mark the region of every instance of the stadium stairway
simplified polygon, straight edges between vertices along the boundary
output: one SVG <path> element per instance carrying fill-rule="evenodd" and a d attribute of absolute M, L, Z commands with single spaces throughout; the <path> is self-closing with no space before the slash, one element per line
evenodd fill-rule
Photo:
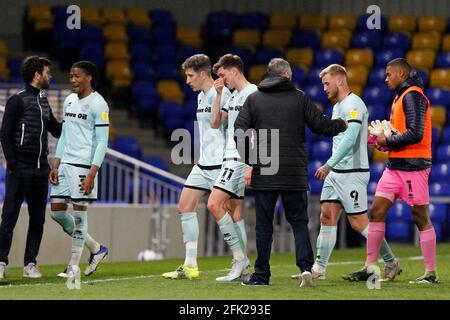
<path fill-rule="evenodd" d="M 166 138 L 161 137 L 157 137 L 153 129 L 149 128 L 142 128 L 139 124 L 137 119 L 128 117 L 128 111 L 124 109 L 114 109 L 111 113 L 111 119 L 113 124 L 117 131 L 118 137 L 123 135 L 135 137 L 139 142 L 142 149 L 142 155 L 158 155 L 163 157 L 165 161 L 170 167 L 170 172 L 179 176 L 186 177 L 189 173 L 192 165 L 174 165 L 171 160 L 171 149 Z"/>

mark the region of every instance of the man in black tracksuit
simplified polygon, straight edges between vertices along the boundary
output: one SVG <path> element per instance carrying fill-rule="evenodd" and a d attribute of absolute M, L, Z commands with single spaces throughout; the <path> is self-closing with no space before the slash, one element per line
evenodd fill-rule
<path fill-rule="evenodd" d="M 256 129 L 256 137 L 253 152 L 257 151 L 261 155 L 259 148 L 266 146 L 269 151 L 275 148 L 279 155 L 278 172 L 269 174 L 264 172 L 269 165 L 259 157 L 248 170 L 245 177 L 245 183 L 254 189 L 256 205 L 256 241 L 258 258 L 255 263 L 255 271 L 249 281 L 243 282 L 244 285 L 268 285 L 271 273 L 269 262 L 272 244 L 274 208 L 280 194 L 286 216 L 293 230 L 296 249 L 296 263 L 302 273 L 301 286 L 312 286 L 311 268 L 313 263 L 313 253 L 309 237 L 307 207 L 307 192 L 309 188 L 307 177 L 307 152 L 305 144 L 305 124 L 315 133 L 332 136 L 346 130 L 346 123 L 343 119 L 332 120 L 323 114 L 302 91 L 296 89 L 291 81 L 292 72 L 289 63 L 282 59 L 276 58 L 271 60 L 268 67 L 268 73 L 258 86 L 258 91 L 250 95 L 247 99 L 235 122 L 235 131 Z M 279 137 L 278 146 L 272 146 L 271 130 L 279 130 Z M 242 153 L 245 137 L 236 132 L 238 150 Z M 250 156 L 241 154 L 241 158 L 248 162 Z M 263 133 L 262 129 L 268 129 L 267 135 Z"/>
<path fill-rule="evenodd" d="M 25 87 L 9 98 L 5 107 L 0 134 L 1 143 L 7 164 L 6 179 L 6 191 L 0 228 L 0 279 L 5 277 L 5 272 L 12 240 L 13 232 L 23 200 L 27 200 L 29 215 L 29 225 L 24 260 L 24 266 L 23 277 L 37 278 L 42 277 L 36 265 L 36 259 L 43 233 L 48 191 L 48 184 L 49 166 L 47 158 L 48 152 L 48 130 L 54 137 L 59 138 L 62 126 L 54 117 L 43 90 L 49 88 L 51 62 L 43 57 L 32 56 L 25 59 L 22 65 L 22 75 L 26 83 Z"/>

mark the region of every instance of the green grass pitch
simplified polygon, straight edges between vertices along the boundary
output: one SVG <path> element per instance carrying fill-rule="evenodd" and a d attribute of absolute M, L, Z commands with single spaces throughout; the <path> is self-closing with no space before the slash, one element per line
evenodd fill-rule
<path fill-rule="evenodd" d="M 199 258 L 201 277 L 193 280 L 168 280 L 161 277 L 162 272 L 174 270 L 182 261 L 182 259 L 145 262 L 111 263 L 104 262 L 91 277 L 82 277 L 81 290 L 68 290 L 64 280 L 55 276 L 64 269 L 64 265 L 40 266 L 41 272 L 45 275 L 40 279 L 22 279 L 22 268 L 8 268 L 6 279 L 0 280 L 0 300 L 21 299 L 43 300 L 50 299 L 106 299 L 123 300 L 127 299 L 192 300 L 263 300 L 342 299 L 346 300 L 357 299 L 450 299 L 450 244 L 439 244 L 437 250 L 437 261 L 440 284 L 434 285 L 413 285 L 408 282 L 423 274 L 424 266 L 419 247 L 394 245 L 393 249 L 403 266 L 403 273 L 392 283 L 381 283 L 380 290 L 369 290 L 365 282 L 351 283 L 341 279 L 341 274 L 359 269 L 362 265 L 365 254 L 364 248 L 334 250 L 327 273 L 327 280 L 317 280 L 313 288 L 300 288 L 298 281 L 290 279 L 290 275 L 298 273 L 293 253 L 281 254 L 273 254 L 271 259 L 272 275 L 270 286 L 264 287 L 244 287 L 237 282 L 227 283 L 216 283 L 215 278 L 227 273 L 231 261 L 231 257 L 209 258 Z M 252 264 L 256 256 L 251 256 Z"/>

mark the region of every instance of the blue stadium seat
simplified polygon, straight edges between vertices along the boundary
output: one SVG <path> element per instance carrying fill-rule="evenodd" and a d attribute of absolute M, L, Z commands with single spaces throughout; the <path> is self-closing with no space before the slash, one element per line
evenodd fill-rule
<path fill-rule="evenodd" d="M 292 66 L 292 80 L 294 84 L 295 84 L 301 89 L 306 78 L 306 72 L 304 68 L 294 66 L 293 68 Z"/>
<path fill-rule="evenodd" d="M 210 40 L 215 41 L 218 43 L 227 43 L 231 42 L 232 37 L 234 29 L 238 26 L 239 22 L 238 16 L 234 13 L 230 11 L 223 10 L 223 11 L 210 12 L 207 16 L 205 31 L 206 29 L 206 37 Z"/>
<path fill-rule="evenodd" d="M 130 52 L 133 62 L 142 62 L 151 61 L 152 59 L 152 52 L 150 49 L 149 45 L 138 43 L 136 44 L 131 44 L 130 48 Z"/>
<path fill-rule="evenodd" d="M 255 59 L 255 64 L 268 64 L 272 58 L 282 58 L 285 56 L 284 55 L 280 50 L 272 48 L 262 48 L 258 50 L 257 50 L 255 54 L 254 61 Z"/>
<path fill-rule="evenodd" d="M 76 42 L 79 43 L 80 39 L 80 34 L 81 33 L 76 30 L 69 30 L 66 25 L 65 23 L 63 24 L 57 24 L 54 26 L 53 33 L 53 40 L 58 41 L 67 41 L 71 40 Z"/>
<path fill-rule="evenodd" d="M 408 51 L 410 47 L 411 43 L 411 40 L 409 36 L 404 33 L 398 32 L 392 32 L 385 35 L 382 40 L 382 45 L 384 49 L 400 49 L 404 52 Z"/>
<path fill-rule="evenodd" d="M 142 119 L 146 119 L 151 117 L 155 117 L 158 111 L 158 108 L 159 98 L 154 96 L 148 95 L 146 96 L 141 96 L 136 99 L 136 114 L 137 118 Z"/>
<path fill-rule="evenodd" d="M 308 161 L 308 179 L 310 180 L 314 179 L 314 176 L 317 169 L 321 167 L 324 163 L 323 161 L 317 160 L 310 160 L 312 161 Z"/>
<path fill-rule="evenodd" d="M 441 144 L 438 148 L 436 152 L 436 161 L 439 162 L 449 162 L 450 160 L 450 144 Z"/>
<path fill-rule="evenodd" d="M 85 43 L 81 44 L 80 51 L 80 57 L 81 59 L 88 60 L 96 64 L 99 69 L 104 69 L 106 64 L 106 61 L 103 48 L 100 43 L 92 42 L 87 42 L 89 43 Z"/>
<path fill-rule="evenodd" d="M 444 52 L 439 52 L 437 55 L 436 62 L 435 64 L 436 68 L 450 68 L 450 52 L 446 52 L 442 51 Z"/>
<path fill-rule="evenodd" d="M 83 24 L 81 27 L 80 32 L 80 38 L 81 42 L 95 42 L 101 44 L 103 43 L 103 35 L 101 29 L 95 26 Z"/>
<path fill-rule="evenodd" d="M 333 109 L 333 105 L 329 102 L 331 101 L 327 101 L 327 104 L 324 105 L 324 114 L 331 118 L 332 116 Z M 319 136 L 321 140 L 332 141 L 332 138 L 330 137 L 323 137 Z"/>
<path fill-rule="evenodd" d="M 174 28 L 160 27 L 155 27 L 152 32 L 153 40 L 154 44 L 161 45 L 169 45 L 174 47 L 176 44 L 176 29 Z"/>
<path fill-rule="evenodd" d="M 149 13 L 151 19 L 154 25 L 158 27 L 160 26 L 171 27 L 176 27 L 176 23 L 171 12 L 171 11 L 164 9 L 151 9 Z"/>
<path fill-rule="evenodd" d="M 312 148 L 312 155 L 311 159 L 320 160 L 328 160 L 332 153 L 332 143 L 324 141 L 320 141 L 320 142 L 315 143 Z"/>
<path fill-rule="evenodd" d="M 173 45 L 157 45 L 153 50 L 153 60 L 158 63 L 174 64 L 175 66 L 178 62 L 177 51 L 175 46 Z"/>
<path fill-rule="evenodd" d="M 315 52 L 315 56 L 314 67 L 319 68 L 324 68 L 334 63 L 339 64 L 343 64 L 344 58 L 344 57 L 341 51 L 337 50 L 329 49 L 322 49 L 324 50 L 319 50 Z"/>
<path fill-rule="evenodd" d="M 268 16 L 263 13 L 259 12 L 248 12 L 241 14 L 239 17 L 239 27 L 241 28 L 254 29 L 258 29 L 261 31 L 265 30 L 268 26 L 269 22 Z"/>
<path fill-rule="evenodd" d="M 430 217 L 433 223 L 441 224 L 445 223 L 446 219 L 447 219 L 448 205 L 445 203 L 430 203 L 429 207 L 429 211 Z"/>
<path fill-rule="evenodd" d="M 150 63 L 146 62 L 133 62 L 131 66 L 131 70 L 133 74 L 133 77 L 134 81 L 143 81 L 155 83 L 156 81 L 156 74 L 155 70 Z"/>
<path fill-rule="evenodd" d="M 245 70 L 246 68 L 247 70 L 250 66 L 250 65 L 254 63 L 254 55 L 251 49 L 244 47 L 232 47 L 227 51 L 233 54 L 235 54 L 239 56 L 243 62 Z"/>
<path fill-rule="evenodd" d="M 440 141 L 444 144 L 450 144 L 450 126 L 445 126 L 447 127 L 444 127 L 441 134 Z"/>
<path fill-rule="evenodd" d="M 359 32 L 354 34 L 351 41 L 351 47 L 354 48 L 366 48 L 370 49 L 375 50 L 379 48 L 381 44 L 381 33 L 375 30 L 371 31 L 365 31 Z"/>
<path fill-rule="evenodd" d="M 191 100 L 197 102 L 197 99 L 199 92 L 194 92 L 190 86 L 188 86 L 184 81 L 181 85 L 181 88 L 183 92 L 185 97 L 185 101 L 187 101 Z"/>
<path fill-rule="evenodd" d="M 433 164 L 430 176 L 430 181 L 435 182 L 443 182 L 450 181 L 450 166 L 447 161 L 443 163 L 437 163 Z"/>
<path fill-rule="evenodd" d="M 54 27 L 53 37 L 54 43 L 58 46 L 60 51 L 64 51 L 65 50 L 73 52 L 78 52 L 78 49 L 80 41 L 80 33 L 76 30 L 68 30 L 65 24 L 63 25 L 58 25 Z"/>
<path fill-rule="evenodd" d="M 450 107 L 450 91 L 446 89 L 438 88 L 429 88 L 425 90 L 425 93 L 432 105 L 441 105 L 446 107 Z"/>
<path fill-rule="evenodd" d="M 430 196 L 441 197 L 449 197 L 450 195 L 450 183 L 446 182 L 434 182 L 429 185 L 430 192 Z"/>
<path fill-rule="evenodd" d="M 369 122 L 375 120 L 380 120 L 387 119 L 389 110 L 386 105 L 382 104 L 378 104 L 374 103 L 376 104 L 369 104 L 368 103 L 367 108 L 369 115 Z"/>
<path fill-rule="evenodd" d="M 382 104 L 388 106 L 390 106 L 392 102 L 392 94 L 388 88 L 384 85 L 379 85 L 377 86 L 368 86 L 364 88 L 363 93 L 363 98 L 362 96 L 363 102 L 364 100 L 366 104 Z"/>
<path fill-rule="evenodd" d="M 140 145 L 137 139 L 131 136 L 117 136 L 114 142 L 113 148 L 118 151 L 126 154 L 135 158 L 140 159 L 142 158 L 142 153 Z"/>
<path fill-rule="evenodd" d="M 159 103 L 158 110 L 159 110 L 158 115 L 159 119 L 164 120 L 174 118 L 178 119 L 182 119 L 183 117 L 183 109 L 181 105 L 177 102 L 173 101 L 162 101 Z"/>
<path fill-rule="evenodd" d="M 239 22 L 239 17 L 234 13 L 230 11 L 222 10 L 223 11 L 218 11 L 212 12 L 207 15 L 207 26 L 210 27 L 225 28 L 229 28 L 233 29 L 238 26 Z"/>
<path fill-rule="evenodd" d="M 326 94 L 323 90 L 323 86 L 318 84 L 316 85 L 308 85 L 303 88 L 303 90 L 309 97 L 313 102 L 323 104 L 321 105 L 325 105 L 328 103 L 328 99 Z"/>
<path fill-rule="evenodd" d="M 411 224 L 404 222 L 400 221 L 396 221 L 387 224 L 386 236 L 388 240 L 403 241 L 407 241 L 411 239 L 412 232 L 412 228 Z"/>
<path fill-rule="evenodd" d="M 81 44 L 80 49 L 80 54 L 82 58 L 88 57 L 94 55 L 104 55 L 104 52 L 103 47 L 101 43 L 93 42 L 85 42 Z"/>
<path fill-rule="evenodd" d="M 170 137 L 173 131 L 178 129 L 183 128 L 184 122 L 182 118 L 167 118 L 169 119 L 165 119 L 163 122 L 164 129 L 166 136 Z"/>
<path fill-rule="evenodd" d="M 188 121 L 185 121 L 183 126 L 185 129 L 189 131 L 190 135 L 192 140 L 191 139 L 191 144 L 194 144 L 194 140 L 194 139 L 196 139 L 191 137 L 195 137 L 195 131 L 196 126 L 198 129 L 198 123 L 191 120 L 186 120 Z"/>
<path fill-rule="evenodd" d="M 380 179 L 386 167 L 387 166 L 383 163 L 371 163 L 370 166 L 370 180 L 378 182 Z"/>
<path fill-rule="evenodd" d="M 199 53 L 199 49 L 195 48 L 195 47 L 179 45 L 177 52 L 177 56 L 178 64 L 181 65 L 185 60 L 194 55 Z"/>
<path fill-rule="evenodd" d="M 169 80 L 173 80 L 178 81 L 180 77 L 180 71 L 176 64 L 166 63 L 162 63 L 157 65 L 156 73 L 159 80 L 160 79 Z"/>
<path fill-rule="evenodd" d="M 385 83 L 386 75 L 385 67 L 380 67 L 371 69 L 369 75 L 368 84 L 371 85 L 381 85 Z"/>
<path fill-rule="evenodd" d="M 158 98 L 158 94 L 155 85 L 155 83 L 150 81 L 135 81 L 132 86 L 132 94 L 134 98 L 137 98 L 143 96 L 152 96 Z"/>
<path fill-rule="evenodd" d="M 368 29 L 367 26 L 367 22 L 368 18 L 373 18 L 371 14 L 364 14 L 358 17 L 357 26 L 357 31 L 376 32 L 382 31 L 383 32 L 387 30 L 388 24 L 388 19 L 384 16 L 380 16 L 380 29 L 378 30 Z M 372 20 L 368 21 L 372 23 Z"/>
<path fill-rule="evenodd" d="M 53 16 L 55 19 L 55 24 L 66 23 L 68 16 L 69 16 L 66 11 L 67 11 L 67 5 L 56 5 L 51 7 L 51 12 Z"/>
<path fill-rule="evenodd" d="M 312 195 L 320 195 L 322 190 L 323 185 L 323 181 L 315 179 L 309 181 L 310 191 Z"/>
<path fill-rule="evenodd" d="M 307 127 L 305 129 L 306 138 L 307 142 L 313 142 L 317 141 L 319 136 L 313 132 L 312 131 L 312 130 Z"/>
<path fill-rule="evenodd" d="M 438 128 L 436 127 L 432 127 L 432 148 L 433 158 L 439 145 L 439 144 L 440 136 L 439 138 L 440 133 Z"/>
<path fill-rule="evenodd" d="M 133 25 L 131 25 L 128 29 L 128 35 L 130 43 L 135 44 L 137 44 L 152 45 L 153 41 L 153 39 L 152 35 L 150 31 L 144 28 Z"/>
<path fill-rule="evenodd" d="M 320 47 L 320 36 L 317 32 L 313 31 L 300 31 L 296 30 L 293 34 L 291 38 L 291 47 L 308 47 L 314 50 Z"/>
<path fill-rule="evenodd" d="M 376 191 L 377 183 L 376 181 L 370 181 L 368 185 L 367 191 L 368 189 L 368 195 L 375 195 Z M 370 207 L 371 206 L 367 207 L 370 208 Z"/>
<path fill-rule="evenodd" d="M 382 68 L 386 68 L 387 63 L 393 59 L 403 57 L 405 57 L 405 51 L 404 51 L 399 48 L 391 48 L 393 49 L 388 49 L 378 50 L 375 54 L 375 60 L 374 67 Z"/>
<path fill-rule="evenodd" d="M 184 104 L 183 111 L 183 117 L 185 120 L 194 121 L 196 120 L 196 115 L 198 106 L 197 101 L 198 100 L 189 100 Z"/>
<path fill-rule="evenodd" d="M 434 230 L 435 230 L 436 238 L 437 242 L 438 241 L 442 240 L 443 236 L 443 224 L 439 224 L 434 222 L 432 222 Z"/>
<path fill-rule="evenodd" d="M 21 77 L 23 76 L 11 76 L 9 80 L 9 83 L 18 84 L 23 84 L 24 82 L 23 78 Z"/>
<path fill-rule="evenodd" d="M 17 58 L 12 58 L 10 60 L 9 58 L 8 66 L 10 71 L 11 77 L 12 75 L 17 76 L 21 76 L 21 70 L 22 60 Z"/>
<path fill-rule="evenodd" d="M 307 79 L 308 84 L 313 85 L 322 85 L 321 79 L 319 75 L 322 70 L 322 68 L 318 67 L 316 68 L 312 68 L 310 69 L 308 74 Z"/>
<path fill-rule="evenodd" d="M 146 81 L 135 81 L 132 86 L 132 94 L 135 101 L 136 106 L 137 118 L 146 118 L 154 116 L 157 114 L 159 99 L 158 93 L 157 93 L 154 82 Z"/>
<path fill-rule="evenodd" d="M 391 207 L 388 211 L 388 212 L 386 216 L 386 220 L 387 222 L 400 221 L 408 223 L 412 223 L 412 216 L 410 207 L 404 202 L 402 201 L 396 201 Z"/>

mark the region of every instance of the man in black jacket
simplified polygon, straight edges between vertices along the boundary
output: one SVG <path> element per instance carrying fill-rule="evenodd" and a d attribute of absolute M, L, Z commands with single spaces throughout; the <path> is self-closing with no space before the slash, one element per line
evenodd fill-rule
<path fill-rule="evenodd" d="M 269 262 L 272 244 L 274 208 L 280 194 L 287 219 L 293 230 L 296 249 L 296 263 L 302 274 L 300 287 L 312 286 L 311 268 L 313 263 L 313 253 L 309 237 L 307 207 L 307 192 L 309 188 L 307 177 L 307 152 L 305 144 L 305 124 L 315 133 L 332 136 L 346 130 L 346 123 L 343 119 L 332 120 L 323 114 L 302 91 L 296 89 L 291 81 L 292 72 L 288 62 L 280 58 L 276 58 L 271 60 L 268 66 L 268 73 L 258 86 L 258 91 L 248 97 L 235 123 L 235 130 L 255 130 L 256 138 L 251 149 L 252 154 L 258 154 L 256 161 L 250 161 L 252 157 L 247 155 L 240 156 L 254 166 L 246 172 L 245 183 L 254 189 L 256 204 L 256 240 L 258 257 L 255 263 L 255 271 L 250 280 L 242 283 L 244 285 L 268 285 L 270 277 L 270 267 Z M 270 166 L 267 162 L 267 157 L 260 157 L 268 154 L 264 147 L 271 151 L 271 158 L 278 161 L 278 168 L 277 172 L 271 172 Z M 241 131 L 236 133 L 238 148 L 241 154 L 246 138 Z"/>
<path fill-rule="evenodd" d="M 26 84 L 24 88 L 9 98 L 5 107 L 0 134 L 1 143 L 7 164 L 6 181 L 6 191 L 0 228 L 0 279 L 4 278 L 14 229 L 23 200 L 27 200 L 29 215 L 29 224 L 24 261 L 23 277 L 38 278 L 42 276 L 36 265 L 36 259 L 43 233 L 48 191 L 48 184 L 49 166 L 47 158 L 48 152 L 48 130 L 56 138 L 60 138 L 62 125 L 57 121 L 53 115 L 44 91 L 49 87 L 51 62 L 43 57 L 31 56 L 24 60 L 21 71 Z"/>

